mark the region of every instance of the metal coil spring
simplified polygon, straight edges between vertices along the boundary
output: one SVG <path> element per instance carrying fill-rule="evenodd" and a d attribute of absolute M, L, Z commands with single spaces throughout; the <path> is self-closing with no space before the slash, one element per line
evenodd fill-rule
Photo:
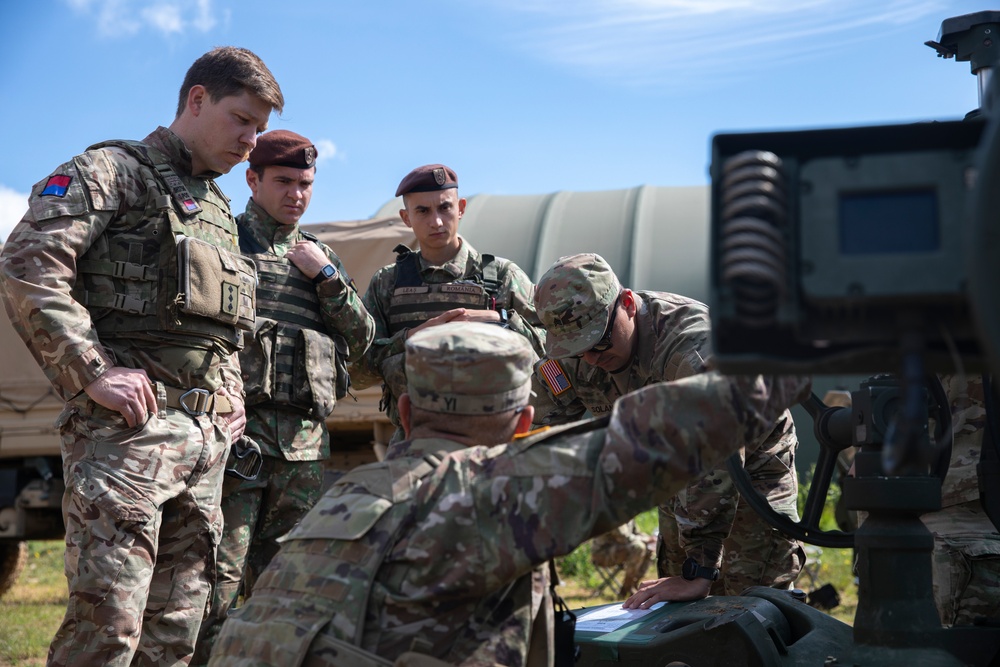
<path fill-rule="evenodd" d="M 785 237 L 788 214 L 786 185 L 780 158 L 771 152 L 754 150 L 740 153 L 726 160 L 722 167 L 720 234 L 720 282 L 729 287 L 734 298 L 737 318 L 745 326 L 759 328 L 775 325 L 779 305 L 786 293 L 787 249 Z"/>

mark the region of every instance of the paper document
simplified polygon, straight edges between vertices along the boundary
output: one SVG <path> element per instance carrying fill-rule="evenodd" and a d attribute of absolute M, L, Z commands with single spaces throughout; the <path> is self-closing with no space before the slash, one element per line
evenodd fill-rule
<path fill-rule="evenodd" d="M 578 615 L 576 623 L 576 631 L 586 631 L 604 633 L 611 632 L 634 620 L 638 619 L 663 606 L 667 602 L 658 602 L 648 609 L 640 610 L 625 609 L 618 603 L 585 611 Z"/>

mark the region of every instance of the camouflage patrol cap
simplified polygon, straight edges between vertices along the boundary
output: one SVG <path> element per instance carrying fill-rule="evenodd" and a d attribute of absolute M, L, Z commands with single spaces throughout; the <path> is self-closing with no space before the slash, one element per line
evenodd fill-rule
<path fill-rule="evenodd" d="M 618 279 L 611 267 L 600 255 L 590 253 L 565 256 L 559 259 L 546 271 L 537 284 L 534 297 L 535 308 L 546 330 L 545 351 L 551 358 L 564 358 L 582 354 L 600 341 L 608 326 L 611 310 L 621 289 Z"/>
<path fill-rule="evenodd" d="M 318 154 L 316 149 L 310 140 L 296 133 L 287 130 L 279 129 L 267 132 L 258 137 L 256 145 L 250 154 L 248 160 L 251 166 L 255 167 L 276 166 L 283 166 L 301 169 L 307 169 L 315 166 Z"/>
<path fill-rule="evenodd" d="M 533 351 L 524 337 L 495 325 L 481 322 L 451 322 L 419 331 L 407 339 L 405 361 L 408 392 L 412 406 L 433 412 L 463 415 L 477 415 L 499 413 L 526 405 L 531 391 Z"/>
<path fill-rule="evenodd" d="M 453 170 L 441 164 L 431 164 L 415 168 L 403 178 L 398 187 L 395 196 L 399 196 L 414 192 L 428 192 L 449 189 L 458 187 L 457 176 Z"/>

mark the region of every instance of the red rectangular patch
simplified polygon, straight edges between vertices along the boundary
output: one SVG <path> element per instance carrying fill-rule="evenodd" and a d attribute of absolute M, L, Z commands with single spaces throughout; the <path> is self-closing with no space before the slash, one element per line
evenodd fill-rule
<path fill-rule="evenodd" d="M 59 174 L 50 176 L 39 196 L 50 196 L 63 197 L 67 194 L 68 187 L 72 179 L 72 177 L 66 175 Z"/>

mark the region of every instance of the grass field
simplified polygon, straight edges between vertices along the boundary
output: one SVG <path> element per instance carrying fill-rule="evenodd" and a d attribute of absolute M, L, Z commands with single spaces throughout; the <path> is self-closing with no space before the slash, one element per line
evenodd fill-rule
<path fill-rule="evenodd" d="M 30 542 L 29 561 L 16 585 L 0 602 L 0 667 L 35 667 L 43 665 L 48 645 L 61 621 L 67 600 L 67 592 L 62 563 L 63 541 Z M 831 583 L 840 594 L 841 604 L 829 613 L 848 623 L 852 622 L 857 603 L 856 588 L 851 570 L 852 550 L 823 550 L 811 554 L 806 573 L 800 576 L 796 585 L 808 592 L 825 583 Z M 569 607 L 575 609 L 618 601 L 618 597 L 611 594 L 595 597 L 593 593 L 599 585 L 600 580 L 590 561 L 590 544 L 585 544 L 558 562 L 563 583 L 559 590 Z M 637 524 L 643 532 L 652 533 L 656 527 L 656 510 L 637 516 Z M 655 577 L 655 567 L 651 567 L 648 577 Z"/>
<path fill-rule="evenodd" d="M 0 666 L 32 667 L 44 665 L 47 648 L 62 619 L 67 601 L 67 588 L 63 570 L 63 557 L 64 545 L 62 541 L 29 542 L 29 560 L 17 583 L 0 601 Z"/>

